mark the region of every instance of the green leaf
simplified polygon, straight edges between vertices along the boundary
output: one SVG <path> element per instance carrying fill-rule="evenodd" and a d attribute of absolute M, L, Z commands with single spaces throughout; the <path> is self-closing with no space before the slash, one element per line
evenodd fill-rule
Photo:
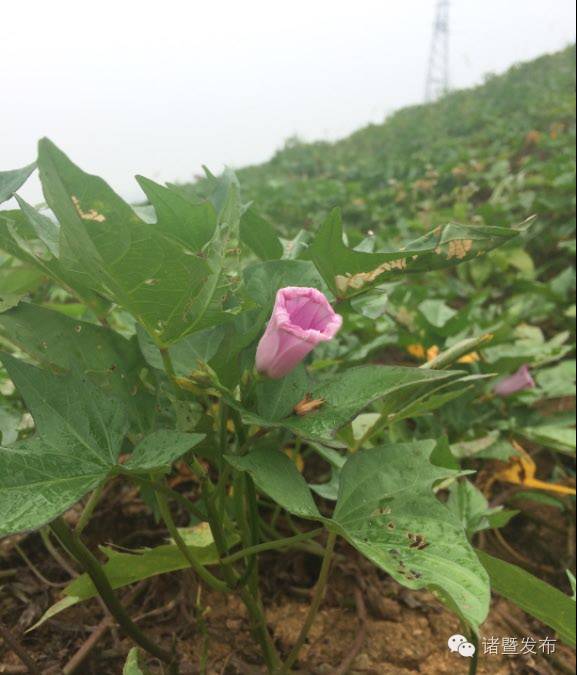
<path fill-rule="evenodd" d="M 334 436 L 339 429 L 351 421 L 373 402 L 379 401 L 379 411 L 385 415 L 393 414 L 405 408 L 410 402 L 423 396 L 428 392 L 433 391 L 442 383 L 457 379 L 462 373 L 450 371 L 433 371 L 416 368 L 371 365 L 352 368 L 323 380 L 319 383 L 306 386 L 306 380 L 298 381 L 303 388 L 298 399 L 298 390 L 291 386 L 279 390 L 281 397 L 275 404 L 275 410 L 286 412 L 287 416 L 281 419 L 269 419 L 240 408 L 238 402 L 231 399 L 230 404 L 240 409 L 248 421 L 263 426 L 278 426 L 288 429 L 296 434 L 310 439 L 335 443 Z M 311 399 L 322 401 L 319 408 L 302 416 L 291 414 L 294 403 L 304 399 L 307 395 Z"/>
<path fill-rule="evenodd" d="M 409 274 L 447 268 L 474 258 L 507 242 L 519 235 L 520 231 L 512 228 L 468 226 L 451 223 L 436 229 L 396 251 L 365 253 L 346 247 L 343 241 L 343 229 L 340 211 L 335 208 L 320 228 L 307 252 L 335 296 L 342 299 L 352 297 L 369 289 L 380 283 L 392 281 Z"/>
<path fill-rule="evenodd" d="M 6 293 L 0 291 L 0 315 L 10 309 L 11 309 L 19 304 L 23 296 L 22 294 Z"/>
<path fill-rule="evenodd" d="M 0 513 L 5 514 L 0 523 L 0 536 L 37 528 L 51 521 L 119 470 L 118 459 L 128 424 L 125 409 L 121 402 L 105 394 L 86 378 L 73 373 L 58 375 L 29 365 L 3 353 L 2 362 L 34 418 L 37 433 L 30 439 L 13 446 L 0 448 Z M 145 438 L 135 451 L 135 456 L 124 466 L 123 472 L 147 470 L 164 466 L 198 442 L 201 437 L 170 432 L 158 432 L 151 438 Z"/>
<path fill-rule="evenodd" d="M 59 258 L 59 225 L 46 216 L 42 214 L 18 196 L 15 197 L 23 213 L 38 237 L 43 243 L 55 258 Z"/>
<path fill-rule="evenodd" d="M 240 222 L 240 239 L 262 260 L 271 260 L 280 259 L 283 254 L 283 247 L 271 224 L 266 220 L 251 206 L 243 215 Z"/>
<path fill-rule="evenodd" d="M 3 515 L 0 525 L 0 537 L 24 531 L 34 530 L 49 522 L 72 506 L 86 494 L 103 482 L 108 472 L 108 468 L 91 457 L 83 457 L 84 446 L 79 442 L 75 447 L 71 441 L 65 450 L 44 441 L 40 436 L 13 446 L 0 448 L 0 511 Z"/>
<path fill-rule="evenodd" d="M 24 184 L 36 167 L 36 162 L 20 169 L 0 172 L 0 204 L 11 198 L 16 191 Z"/>
<path fill-rule="evenodd" d="M 236 470 L 248 472 L 259 490 L 265 493 L 284 509 L 297 516 L 305 518 L 320 519 L 321 516 L 312 497 L 310 490 L 305 480 L 291 460 L 284 453 L 266 448 L 259 448 L 244 456 L 226 455 L 226 459 Z"/>
<path fill-rule="evenodd" d="M 542 581 L 519 567 L 498 559 L 482 551 L 478 551 L 479 558 L 490 576 L 492 588 L 495 592 L 513 602 L 526 612 L 555 630 L 561 640 L 574 647 L 576 643 L 576 622 L 575 603 L 572 598 L 550 585 Z"/>
<path fill-rule="evenodd" d="M 118 303 L 132 313 L 154 338 L 157 344 L 167 345 L 191 333 L 220 323 L 227 318 L 223 305 L 227 289 L 223 286 L 222 269 L 222 251 L 206 253 L 190 249 L 164 232 L 162 227 L 145 222 L 100 178 L 84 173 L 48 140 L 44 138 L 39 145 L 39 169 L 46 200 L 61 223 L 60 250 L 61 262 L 88 286 Z"/>
<path fill-rule="evenodd" d="M 326 285 L 314 266 L 308 261 L 282 260 L 280 261 L 269 261 L 252 265 L 246 268 L 244 272 L 244 282 L 247 295 L 259 305 L 269 312 L 272 308 L 278 290 L 287 286 L 300 286 L 313 287 L 324 292 L 328 291 Z"/>
<path fill-rule="evenodd" d="M 224 338 L 225 332 L 225 326 L 217 326 L 191 334 L 168 347 L 169 352 L 175 372 L 180 377 L 185 377 L 189 375 L 202 364 L 207 363 L 215 356 Z M 150 337 L 141 329 L 137 329 L 138 342 L 147 363 L 158 370 L 164 370 L 162 358 L 159 350 Z"/>
<path fill-rule="evenodd" d="M 23 211 L 5 211 L 0 213 L 0 248 L 16 258 L 28 264 L 86 303 L 98 316 L 105 315 L 107 308 L 106 303 L 97 295 L 83 284 L 84 278 L 79 279 L 77 275 L 64 268 L 58 260 L 52 256 L 48 248 L 38 237 L 35 227 L 31 225 L 30 220 L 25 215 Z"/>
<path fill-rule="evenodd" d="M 124 407 L 88 382 L 87 378 L 71 373 L 60 376 L 25 363 L 2 353 L 2 362 L 33 417 L 39 437 L 58 452 L 69 456 L 73 451 L 95 464 L 105 468 L 116 463 L 120 447 L 127 429 L 127 419 Z"/>
<path fill-rule="evenodd" d="M 6 355 L 1 355 L 4 365 L 19 392 L 23 397 L 35 421 L 37 434 L 31 439 L 10 447 L 0 449 L 0 512 L 6 515 L 0 523 L 0 536 L 39 527 L 62 513 L 103 481 L 117 460 L 126 428 L 126 418 L 123 408 L 87 381 L 72 374 L 58 376 L 23 363 Z"/>
<path fill-rule="evenodd" d="M 420 441 L 361 450 L 349 458 L 341 471 L 339 496 L 333 518 L 343 536 L 371 561 L 390 574 L 400 583 L 411 588 L 429 588 L 434 590 L 475 629 L 485 620 L 488 611 L 490 598 L 488 578 L 468 542 L 462 525 L 435 496 L 432 489 L 435 482 L 454 475 L 452 471 L 432 465 L 429 459 L 435 447 L 435 441 Z"/>
<path fill-rule="evenodd" d="M 192 251 L 200 251 L 213 237 L 216 227 L 216 213 L 213 206 L 208 202 L 195 204 L 187 200 L 182 194 L 142 176 L 136 176 L 137 181 L 154 207 L 157 217 L 156 229 L 163 232 L 166 236 Z"/>
<path fill-rule="evenodd" d="M 204 434 L 190 434 L 167 430 L 157 430 L 146 437 L 135 447 L 130 457 L 124 465 L 126 469 L 139 472 L 143 471 L 147 472 L 169 466 L 205 438 Z"/>
<path fill-rule="evenodd" d="M 449 497 L 446 503 L 447 507 L 461 522 L 469 538 L 479 531 L 491 528 L 504 527 L 519 511 L 504 511 L 502 507 L 496 508 L 490 508 L 487 500 L 481 491 L 467 479 L 456 481 L 449 487 Z"/>
<path fill-rule="evenodd" d="M 134 647 L 129 651 L 123 670 L 122 675 L 149 675 L 150 671 L 146 667 L 142 665 L 142 660 L 138 648 Z"/>
<path fill-rule="evenodd" d="M 456 311 L 450 307 L 442 300 L 429 299 L 421 303 L 418 308 L 421 313 L 430 325 L 437 328 L 442 328 L 448 322 L 457 315 Z"/>
<path fill-rule="evenodd" d="M 291 415 L 294 407 L 303 397 L 303 392 L 308 391 L 309 379 L 304 365 L 301 364 L 281 380 L 264 379 L 256 386 L 257 406 L 258 414 L 269 421 L 278 421 Z"/>
<path fill-rule="evenodd" d="M 170 543 L 151 548 L 146 548 L 130 552 L 120 551 L 107 547 L 100 547 L 101 552 L 107 557 L 107 562 L 101 566 L 113 589 L 118 589 L 145 579 L 159 575 L 190 568 L 190 564 L 181 553 L 176 544 Z M 81 574 L 64 589 L 64 598 L 49 608 L 35 625 L 28 630 L 33 630 L 66 609 L 81 602 L 97 596 L 98 594 L 88 574 Z M 208 523 L 201 523 L 191 530 L 181 530 L 190 552 L 200 564 L 209 566 L 218 563 L 218 554 L 210 533 Z M 231 547 L 238 541 L 237 535 L 229 534 L 226 539 Z"/>
<path fill-rule="evenodd" d="M 146 366 L 135 339 L 127 340 L 112 330 L 70 318 L 61 313 L 28 303 L 23 303 L 0 316 L 0 331 L 15 344 L 41 364 L 55 366 L 87 377 L 106 393 L 123 401 L 133 424 L 139 432 L 150 430 L 156 415 L 155 410 L 156 399 L 145 390 L 140 378 L 140 371 Z"/>
<path fill-rule="evenodd" d="M 521 427 L 513 429 L 515 434 L 536 443 L 565 454 L 571 455 L 575 455 L 576 449 L 576 437 L 575 428 L 571 428 L 553 425 L 541 425 L 534 427 Z"/>
<path fill-rule="evenodd" d="M 394 414 L 392 421 L 399 421 L 403 419 L 418 417 L 427 414 L 444 406 L 444 405 L 458 397 L 462 396 L 476 384 L 480 381 L 485 379 L 489 376 L 483 375 L 466 375 L 452 381 L 443 383 L 434 389 L 430 390 L 410 401 L 408 405 Z"/>

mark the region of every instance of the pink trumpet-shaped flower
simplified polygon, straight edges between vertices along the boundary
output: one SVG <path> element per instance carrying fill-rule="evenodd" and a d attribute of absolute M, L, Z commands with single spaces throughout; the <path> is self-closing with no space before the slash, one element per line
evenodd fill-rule
<path fill-rule="evenodd" d="M 528 365 L 524 364 L 516 373 L 499 381 L 494 387 L 494 393 L 499 396 L 504 397 L 510 396 L 518 392 L 533 388 L 536 386 L 529 369 Z"/>
<path fill-rule="evenodd" d="M 318 343 L 332 340 L 342 325 L 342 317 L 335 313 L 324 294 L 314 288 L 300 287 L 286 287 L 278 290 L 273 311 L 265 332 L 259 343 L 256 354 L 256 369 L 274 379 L 280 379 L 293 370 Z"/>

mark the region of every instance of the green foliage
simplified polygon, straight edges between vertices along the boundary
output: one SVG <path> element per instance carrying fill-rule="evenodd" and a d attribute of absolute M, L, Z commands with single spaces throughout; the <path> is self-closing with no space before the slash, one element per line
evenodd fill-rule
<path fill-rule="evenodd" d="M 133 209 L 112 191 L 105 182 L 82 171 L 48 140 L 39 143 L 38 165 L 47 203 L 60 220 L 60 258 L 79 282 L 116 302 L 134 315 L 158 344 L 167 345 L 190 333 L 222 322 L 227 317 L 223 304 L 227 290 L 223 277 L 226 236 L 219 237 L 214 246 L 205 252 L 199 244 L 211 228 L 215 216 L 206 208 L 195 210 L 189 221 L 193 229 L 193 235 L 183 239 L 181 223 L 161 209 L 159 217 L 160 227 L 141 220 Z M 238 227 L 234 221 L 218 224 L 224 229 Z"/>
<path fill-rule="evenodd" d="M 106 556 L 107 561 L 102 568 L 114 590 L 154 576 L 186 569 L 189 565 L 179 548 L 172 542 L 149 549 L 136 550 L 129 552 L 116 550 L 109 547 L 101 547 L 101 552 Z M 38 627 L 61 612 L 79 603 L 97 596 L 97 590 L 87 573 L 79 576 L 65 588 L 64 597 L 46 611 L 33 628 Z M 210 532 L 204 524 L 190 531 L 180 530 L 186 538 L 187 548 L 190 554 L 202 565 L 215 565 L 219 560 Z M 229 537 L 230 545 L 237 540 L 233 537 Z"/>
<path fill-rule="evenodd" d="M 492 227 L 468 227 L 452 224 L 436 228 L 428 234 L 391 252 L 366 252 L 348 248 L 344 245 L 342 223 L 339 211 L 334 210 L 321 227 L 309 248 L 308 253 L 331 290 L 338 299 L 349 298 L 378 284 L 393 281 L 405 275 L 446 268 L 470 260 L 514 239 L 518 233 L 516 229 Z"/>
<path fill-rule="evenodd" d="M 517 605 L 527 612 L 558 632 L 560 639 L 570 645 L 575 646 L 576 642 L 576 624 L 575 601 L 570 597 L 518 567 L 489 555 L 484 552 L 478 551 L 479 558 L 489 574 L 493 589 L 502 596 L 514 601 Z"/>
<path fill-rule="evenodd" d="M 113 589 L 157 575 L 191 567 L 208 586 L 240 592 L 255 627 L 265 626 L 255 592 L 254 548 L 260 546 L 265 505 L 305 521 L 316 521 L 348 543 L 405 587 L 431 589 L 475 631 L 487 616 L 491 586 L 558 631 L 565 640 L 574 644 L 574 625 L 568 619 L 568 597 L 521 570 L 481 553 L 482 566 L 469 541 L 478 531 L 505 526 L 519 511 L 492 507 L 471 476 L 487 460 L 508 461 L 517 454 L 511 439 L 555 453 L 555 476 L 535 483 L 546 487 L 574 476 L 574 412 L 562 412 L 575 394 L 574 267 L 575 237 L 574 48 L 517 68 L 475 90 L 452 93 L 434 105 L 409 108 L 336 144 L 291 143 L 264 166 L 207 177 L 192 186 L 165 186 L 138 176 L 149 205 L 133 208 L 101 179 L 84 172 L 47 138 L 40 142 L 37 165 L 47 206 L 34 207 L 16 195 L 19 209 L 0 211 L 0 333 L 4 351 L 0 382 L 7 394 L 0 408 L 0 535 L 36 529 L 50 522 L 64 545 L 89 570 L 66 588 L 64 598 L 41 621 L 99 592 L 109 602 Z M 174 541 L 131 553 L 103 548 L 108 561 L 100 567 L 83 550 L 78 532 L 67 541 L 60 514 L 119 474 L 139 486 L 144 501 L 163 519 Z M 279 289 L 303 285 L 323 292 L 343 319 L 343 329 L 280 381 L 255 373 L 255 352 Z M 504 400 L 491 391 L 495 377 L 506 378 L 527 363 L 536 385 Z M 177 460 L 186 462 L 200 486 L 193 502 L 171 490 L 165 478 Z M 0 174 L 0 202 L 9 199 L 31 175 L 36 164 Z M 194 515 L 195 530 L 176 530 L 166 499 L 173 499 Z M 525 489 L 520 494 L 562 511 L 565 500 Z M 124 672 L 145 672 L 132 650 Z M 223 562 L 241 542 L 246 551 L 235 551 L 234 564 Z M 34 428 L 21 422 L 29 410 Z M 88 517 L 99 491 L 83 512 Z"/>
<path fill-rule="evenodd" d="M 0 511 L 3 515 L 0 527 L 0 535 L 38 528 L 55 518 L 119 470 L 118 460 L 128 425 L 127 415 L 123 406 L 81 376 L 71 373 L 59 376 L 31 366 L 4 354 L 2 362 L 26 403 L 34 419 L 37 432 L 33 437 L 0 450 Z M 197 434 L 186 435 L 171 431 L 159 431 L 136 446 L 126 468 L 135 472 L 159 469 L 176 459 L 199 442 L 204 437 Z"/>
<path fill-rule="evenodd" d="M 26 181 L 36 167 L 35 162 L 21 169 L 9 171 L 4 171 L 0 172 L 0 203 L 7 201 Z"/>
<path fill-rule="evenodd" d="M 257 450 L 242 458 L 228 458 L 232 465 L 249 473 L 258 487 L 277 503 L 294 515 L 326 522 L 328 527 L 333 528 L 369 559 L 404 585 L 413 588 L 430 588 L 435 590 L 475 628 L 485 619 L 489 604 L 488 579 L 468 542 L 462 525 L 435 497 L 432 490 L 435 483 L 453 475 L 452 471 L 435 466 L 428 461 L 436 443 L 426 442 L 391 445 L 359 451 L 347 460 L 341 470 L 337 502 L 331 519 L 322 518 L 314 503 L 309 489 L 293 463 L 282 452 L 271 453 L 268 449 Z"/>

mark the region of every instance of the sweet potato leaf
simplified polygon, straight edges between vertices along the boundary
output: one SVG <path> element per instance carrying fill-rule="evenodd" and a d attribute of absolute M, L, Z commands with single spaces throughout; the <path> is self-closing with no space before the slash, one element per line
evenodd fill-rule
<path fill-rule="evenodd" d="M 372 288 L 377 284 L 396 280 L 404 275 L 447 268 L 479 256 L 512 240 L 520 234 L 520 229 L 486 226 L 468 226 L 452 223 L 438 227 L 422 237 L 397 250 L 369 253 L 348 248 L 343 241 L 343 228 L 340 210 L 334 209 L 320 228 L 308 251 L 308 256 L 314 263 L 335 296 L 340 299 L 353 297 Z"/>

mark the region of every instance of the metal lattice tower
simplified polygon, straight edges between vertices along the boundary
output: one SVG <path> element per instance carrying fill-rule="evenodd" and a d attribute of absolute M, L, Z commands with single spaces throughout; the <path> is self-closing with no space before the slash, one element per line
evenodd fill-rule
<path fill-rule="evenodd" d="M 437 99 L 449 91 L 450 82 L 449 69 L 450 69 L 449 58 L 449 20 L 450 0 L 437 0 L 436 14 L 433 29 L 433 33 L 428 68 L 425 92 L 425 97 L 427 101 L 432 101 Z"/>

